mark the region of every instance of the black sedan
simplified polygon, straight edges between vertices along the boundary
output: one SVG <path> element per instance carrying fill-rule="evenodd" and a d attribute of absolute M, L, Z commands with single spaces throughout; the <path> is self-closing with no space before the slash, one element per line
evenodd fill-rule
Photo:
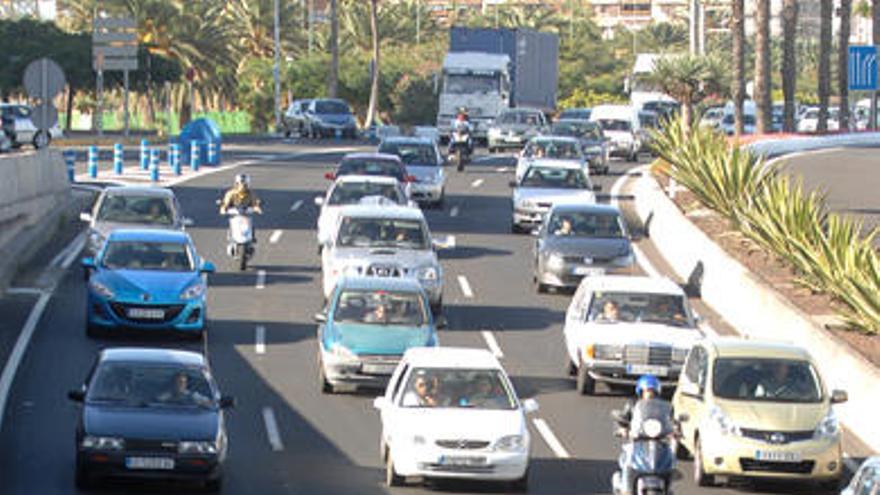
<path fill-rule="evenodd" d="M 89 489 L 99 480 L 109 478 L 143 478 L 174 481 L 198 481 L 210 491 L 218 491 L 221 486 L 223 464 L 227 455 L 227 438 L 223 410 L 233 405 L 233 398 L 221 396 L 204 356 L 193 352 L 161 349 L 133 348 L 115 348 L 102 351 L 82 387 L 68 393 L 70 399 L 83 404 L 76 431 L 76 482 L 79 489 Z"/>

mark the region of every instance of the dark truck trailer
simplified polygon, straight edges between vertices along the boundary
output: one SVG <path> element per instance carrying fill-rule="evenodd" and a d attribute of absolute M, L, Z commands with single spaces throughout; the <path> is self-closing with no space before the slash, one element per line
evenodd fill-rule
<path fill-rule="evenodd" d="M 533 107 L 547 111 L 555 109 L 558 80 L 558 55 L 559 39 L 557 34 L 540 32 L 526 28 L 504 29 L 453 27 L 450 33 L 450 52 L 479 52 L 508 55 L 510 59 L 511 89 L 511 107 Z"/>

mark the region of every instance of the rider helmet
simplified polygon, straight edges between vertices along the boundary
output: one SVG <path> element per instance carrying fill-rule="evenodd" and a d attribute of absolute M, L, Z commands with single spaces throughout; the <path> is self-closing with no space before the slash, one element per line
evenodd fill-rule
<path fill-rule="evenodd" d="M 653 390 L 656 395 L 659 395 L 661 393 L 662 387 L 660 382 L 656 376 L 648 374 L 649 375 L 644 375 L 639 378 L 636 384 L 636 395 L 641 397 L 643 393 L 647 390 Z"/>
<path fill-rule="evenodd" d="M 246 174 L 243 173 L 235 175 L 234 184 L 237 186 L 246 187 L 250 187 L 250 177 Z"/>

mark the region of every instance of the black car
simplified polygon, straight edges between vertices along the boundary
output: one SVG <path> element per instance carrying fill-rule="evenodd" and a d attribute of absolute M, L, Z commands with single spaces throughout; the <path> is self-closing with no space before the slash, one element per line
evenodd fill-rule
<path fill-rule="evenodd" d="M 579 140 L 584 156 L 588 159 L 590 174 L 607 174 L 609 170 L 609 160 L 608 139 L 605 138 L 601 125 L 592 121 L 580 119 L 567 118 L 556 121 L 551 128 L 551 135 L 575 137 Z"/>
<path fill-rule="evenodd" d="M 233 398 L 221 396 L 205 357 L 195 352 L 161 349 L 132 348 L 115 348 L 101 351 L 82 387 L 67 393 L 70 399 L 83 405 L 76 429 L 76 484 L 79 489 L 90 489 L 98 480 L 114 478 L 143 478 L 160 480 L 201 482 L 209 491 L 219 491 L 222 479 L 222 467 L 227 456 L 228 444 L 223 410 L 233 405 Z"/>

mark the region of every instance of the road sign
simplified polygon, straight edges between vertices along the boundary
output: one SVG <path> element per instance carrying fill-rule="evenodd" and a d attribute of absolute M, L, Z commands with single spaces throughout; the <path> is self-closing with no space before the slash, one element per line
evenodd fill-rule
<path fill-rule="evenodd" d="M 878 85 L 877 47 L 869 45 L 854 45 L 849 47 L 848 86 L 850 91 L 877 91 Z"/>
<path fill-rule="evenodd" d="M 134 44 L 132 45 L 113 46 L 111 45 L 93 45 L 93 56 L 97 56 L 99 52 L 106 58 L 114 58 L 118 57 L 123 59 L 132 58 L 136 59 L 138 51 L 138 46 Z"/>
<path fill-rule="evenodd" d="M 58 111 L 51 102 L 43 102 L 34 108 L 31 114 L 31 120 L 35 127 L 41 130 L 47 130 L 53 127 L 58 121 Z"/>
<path fill-rule="evenodd" d="M 129 136 L 129 71 L 138 70 L 138 49 L 137 24 L 134 18 L 106 18 L 96 17 L 93 23 L 92 43 L 93 53 L 93 68 L 97 74 L 96 80 L 98 100 L 96 116 L 98 124 L 99 135 L 103 134 L 101 126 L 103 107 L 103 71 L 122 71 L 124 84 L 124 135 Z"/>
<path fill-rule="evenodd" d="M 23 81 L 26 91 L 31 98 L 38 99 L 45 101 L 56 96 L 63 90 L 66 83 L 64 73 L 60 66 L 52 60 L 47 58 L 41 58 L 29 64 L 25 70 Z"/>

